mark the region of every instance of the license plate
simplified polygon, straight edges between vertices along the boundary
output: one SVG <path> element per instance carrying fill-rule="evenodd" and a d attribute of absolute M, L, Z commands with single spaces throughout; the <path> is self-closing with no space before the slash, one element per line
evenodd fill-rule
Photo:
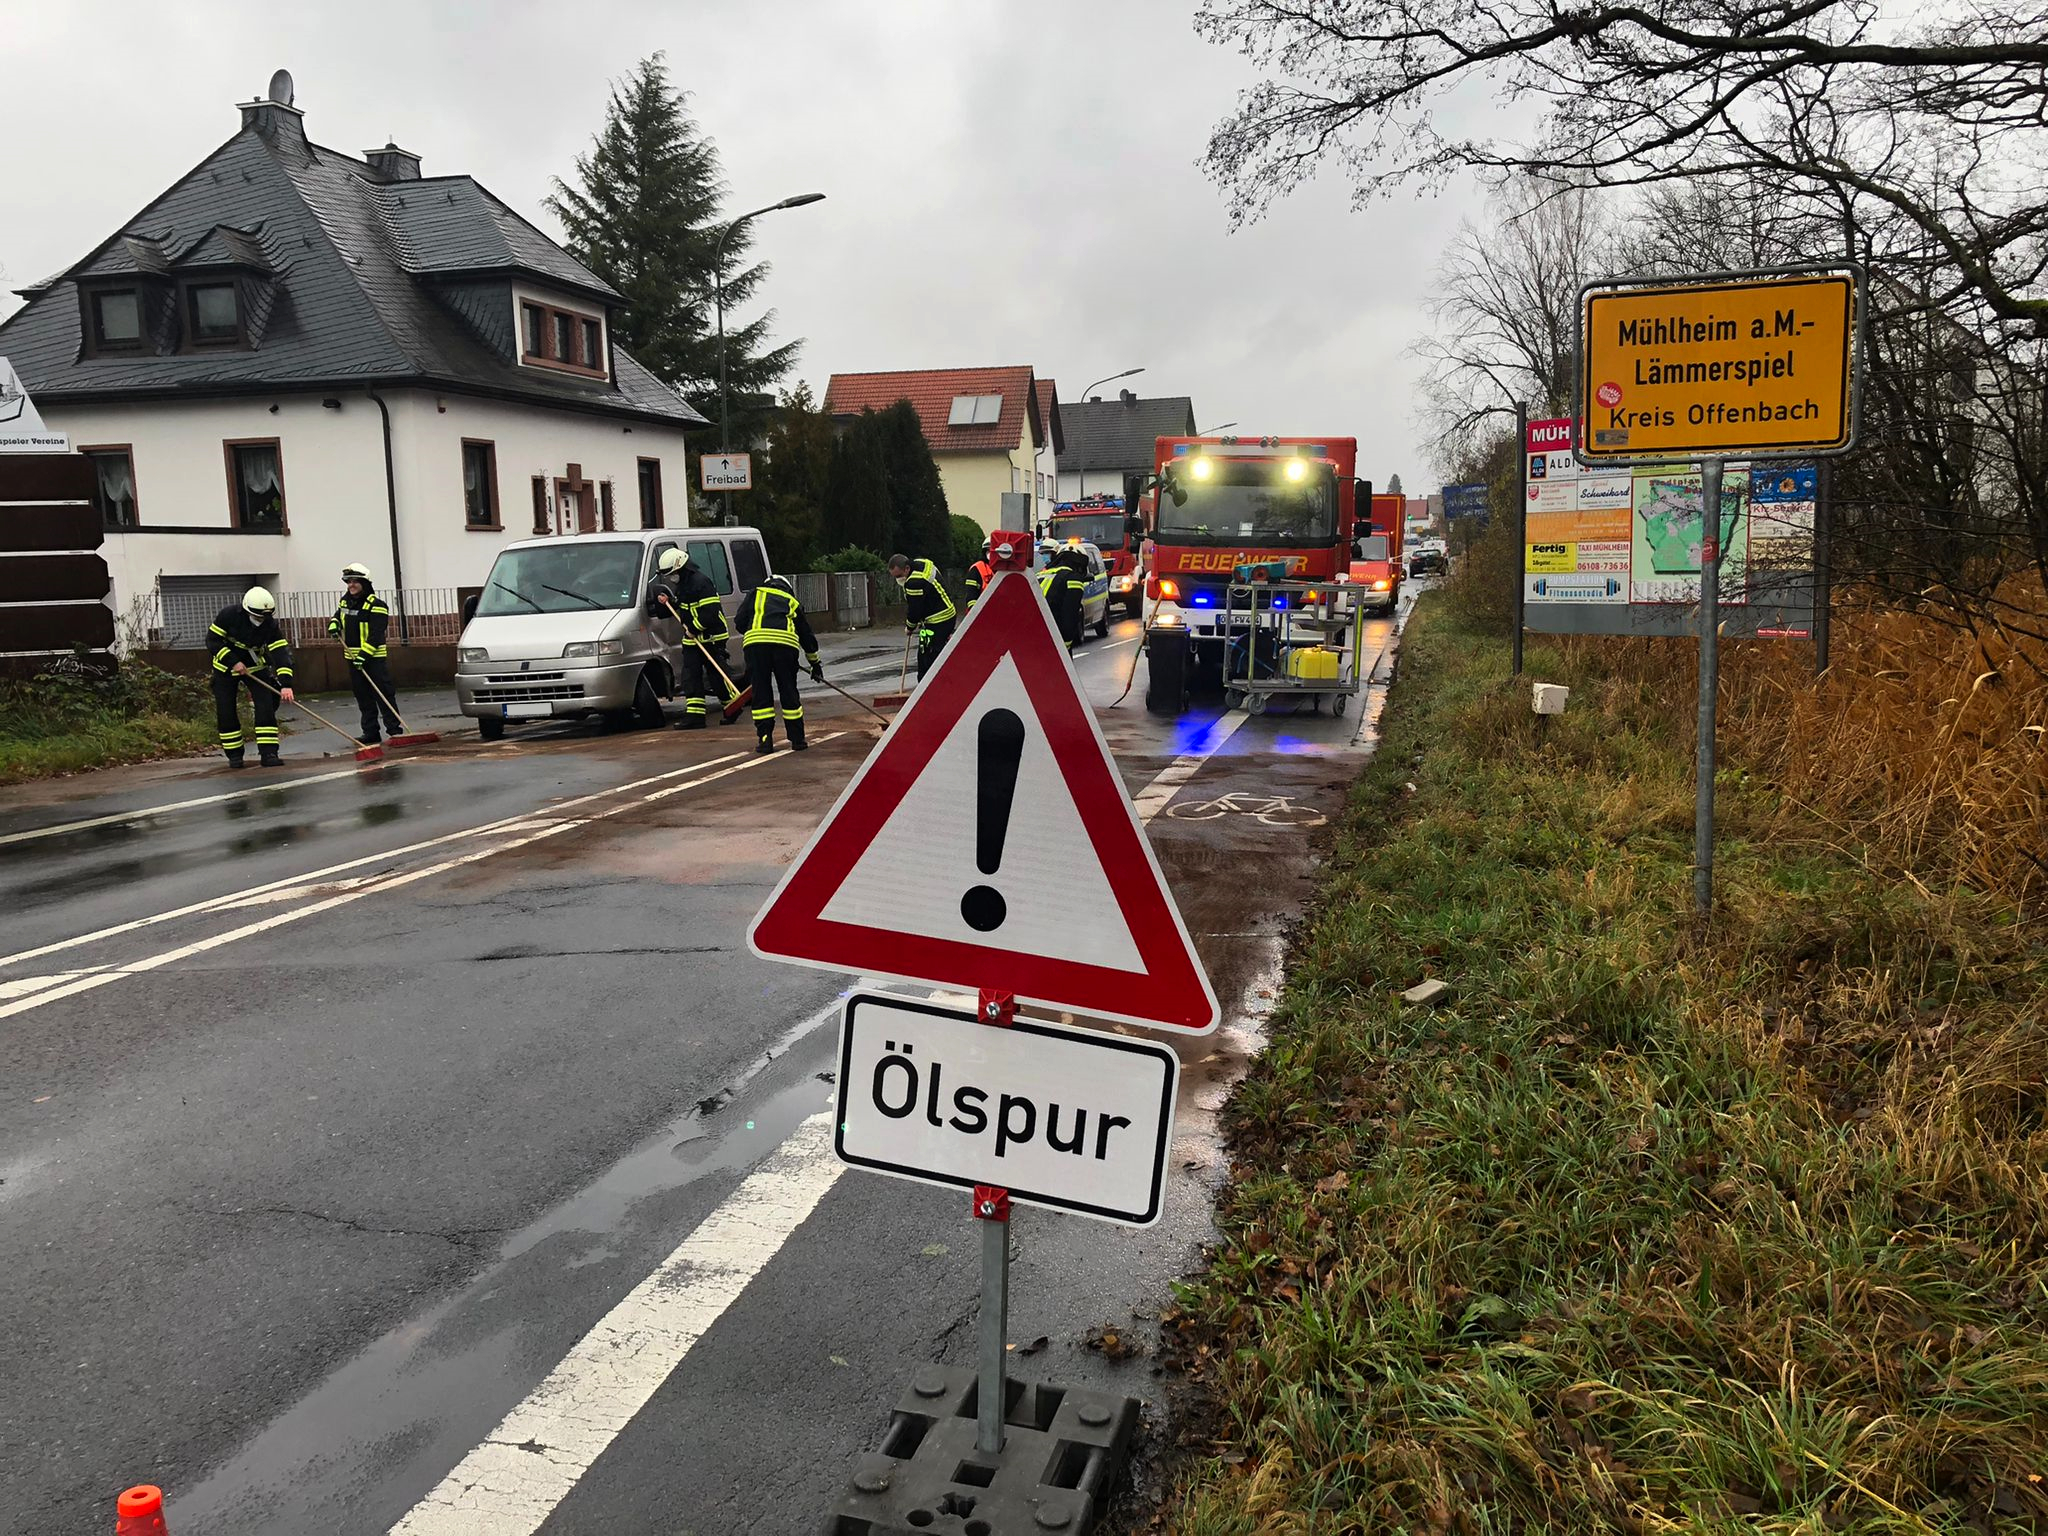
<path fill-rule="evenodd" d="M 502 706 L 505 719 L 533 719 L 550 717 L 552 712 L 551 706 L 544 702 L 527 702 L 525 703 L 510 703 Z"/>

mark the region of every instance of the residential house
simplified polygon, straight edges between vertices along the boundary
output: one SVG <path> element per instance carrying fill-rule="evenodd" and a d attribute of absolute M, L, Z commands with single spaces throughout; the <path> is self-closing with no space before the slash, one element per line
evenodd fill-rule
<path fill-rule="evenodd" d="M 364 562 L 390 594 L 405 588 L 406 620 L 454 614 L 460 589 L 480 587 L 499 548 L 522 537 L 686 521 L 684 430 L 704 420 L 613 341 L 621 295 L 469 176 L 423 176 L 420 157 L 390 144 L 356 158 L 311 142 L 282 70 L 266 98 L 241 105 L 239 129 L 123 226 L 61 273 L 20 292 L 29 302 L 0 326 L 0 344 L 53 428 L 96 461 L 116 613 L 149 612 L 158 643 L 194 643 L 215 610 L 251 583 L 267 584 L 307 626 L 339 588 L 343 563 Z"/>
<path fill-rule="evenodd" d="M 1059 420 L 1060 409 L 1055 380 L 1041 379 L 1035 386 L 1041 418 L 1050 424 L 1047 441 L 1038 449 L 1034 479 L 1033 528 L 1039 527 L 1050 517 L 1057 500 L 1057 467 L 1058 445 L 1064 441 L 1063 427 Z"/>
<path fill-rule="evenodd" d="M 968 516 L 990 531 L 998 527 L 1002 493 L 1034 493 L 1041 449 L 1058 447 L 1059 418 L 1056 412 L 1047 420 L 1030 366 L 1012 366 L 831 375 L 823 409 L 842 425 L 869 408 L 884 410 L 902 398 L 912 402 L 938 468 L 951 514 Z"/>
<path fill-rule="evenodd" d="M 1125 390 L 1117 400 L 1105 401 L 1098 397 L 1066 404 L 1061 411 L 1065 445 L 1058 455 L 1057 501 L 1068 502 L 1099 494 L 1122 495 L 1125 475 L 1152 472 L 1158 437 L 1191 436 L 1197 431 L 1190 397 L 1142 399 Z"/>

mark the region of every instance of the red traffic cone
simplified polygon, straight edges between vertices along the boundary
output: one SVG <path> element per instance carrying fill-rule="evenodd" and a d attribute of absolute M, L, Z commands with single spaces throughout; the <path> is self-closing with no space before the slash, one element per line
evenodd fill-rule
<path fill-rule="evenodd" d="M 163 1497 L 161 1489 L 154 1485 L 139 1485 L 123 1491 L 117 1499 L 117 1521 L 116 1536 L 169 1536 L 163 1514 Z"/>

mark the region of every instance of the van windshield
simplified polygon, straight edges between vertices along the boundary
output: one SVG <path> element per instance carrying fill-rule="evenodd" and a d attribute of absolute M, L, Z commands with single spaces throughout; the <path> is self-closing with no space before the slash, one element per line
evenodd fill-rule
<path fill-rule="evenodd" d="M 639 541 L 568 543 L 505 550 L 498 557 L 477 604 L 478 617 L 502 616 L 524 613 L 614 610 L 638 606 L 641 599 L 640 572 L 643 547 Z"/>

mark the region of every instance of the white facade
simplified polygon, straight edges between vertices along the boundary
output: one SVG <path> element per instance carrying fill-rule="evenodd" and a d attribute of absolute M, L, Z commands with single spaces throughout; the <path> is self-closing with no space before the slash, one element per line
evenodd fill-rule
<path fill-rule="evenodd" d="M 1091 469 L 1083 471 L 1068 470 L 1058 475 L 1058 501 L 1067 502 L 1095 495 L 1123 495 L 1125 471 L 1118 469 Z"/>
<path fill-rule="evenodd" d="M 595 518 L 610 485 L 616 528 L 641 527 L 639 459 L 659 461 L 667 524 L 683 525 L 688 504 L 683 432 L 679 428 L 447 393 L 406 389 L 381 392 L 391 417 L 392 465 L 398 526 L 396 561 L 386 489 L 383 423 L 377 403 L 362 392 L 263 395 L 182 403 L 56 404 L 45 410 L 50 426 L 80 448 L 126 446 L 133 466 L 138 528 L 108 531 L 104 546 L 117 618 L 154 592 L 161 578 L 218 576 L 255 579 L 279 593 L 338 591 L 343 563 L 368 565 L 381 588 L 442 589 L 480 586 L 499 548 L 536 532 L 532 480 L 543 480 L 550 532 L 577 532 L 576 506 L 557 495 L 575 465 Z M 240 532 L 234 526 L 226 444 L 249 439 L 277 441 L 288 532 Z M 492 443 L 497 471 L 498 528 L 474 529 L 465 519 L 464 440 Z"/>

